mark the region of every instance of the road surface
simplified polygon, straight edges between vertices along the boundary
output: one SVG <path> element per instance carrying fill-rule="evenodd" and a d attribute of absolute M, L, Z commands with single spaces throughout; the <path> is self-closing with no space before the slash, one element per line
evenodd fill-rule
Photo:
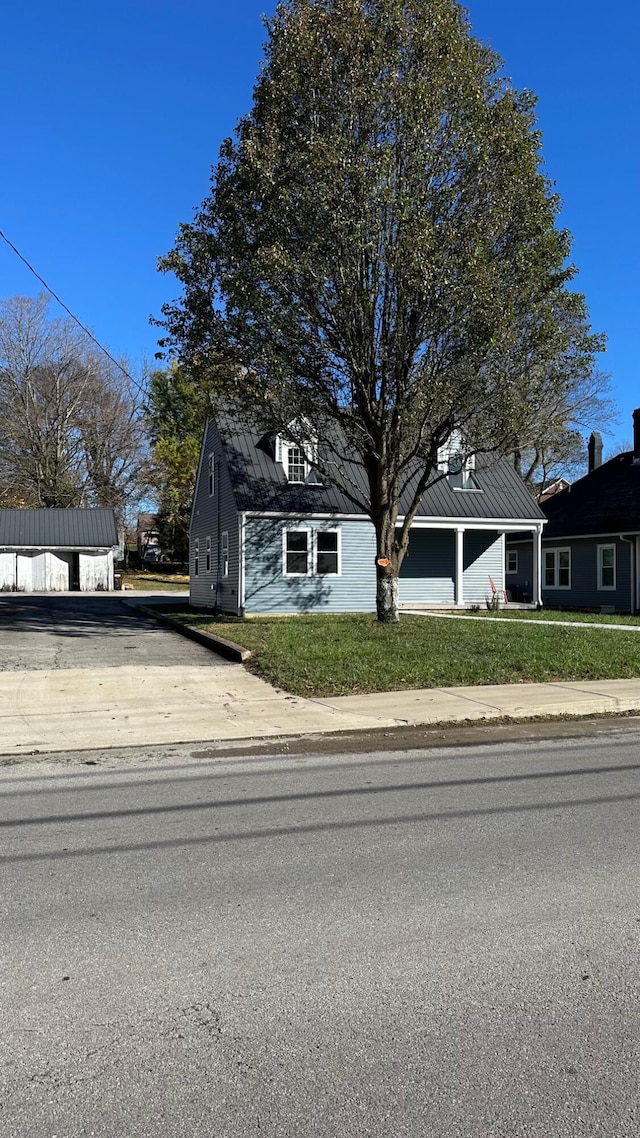
<path fill-rule="evenodd" d="M 67 775 L 18 766 L 0 771 L 0 1002 L 0 1132 L 4 1138 L 236 1138 L 240 1136 L 487 1138 L 639 1135 L 640 732 L 612 730 L 609 736 L 368 755 L 320 755 L 205 760 L 177 747 L 161 766 L 149 751 L 120 769 L 73 766 Z"/>

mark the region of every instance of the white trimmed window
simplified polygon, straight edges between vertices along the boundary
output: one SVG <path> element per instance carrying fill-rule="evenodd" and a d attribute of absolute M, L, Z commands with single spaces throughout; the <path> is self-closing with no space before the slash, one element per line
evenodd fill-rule
<path fill-rule="evenodd" d="M 459 431 L 454 431 L 445 444 L 438 449 L 438 470 L 447 475 L 447 481 L 453 490 L 480 490 L 474 475 L 475 467 L 475 455 L 465 455 L 463 439 Z"/>
<path fill-rule="evenodd" d="M 211 538 L 209 535 L 206 539 L 206 572 L 209 573 L 211 572 Z"/>
<path fill-rule="evenodd" d="M 518 572 L 518 551 L 513 549 L 507 549 L 506 556 L 506 573 L 514 574 Z"/>
<path fill-rule="evenodd" d="M 221 535 L 221 568 L 223 577 L 228 577 L 229 573 L 229 535 L 228 531 L 223 531 Z"/>
<path fill-rule="evenodd" d="M 569 589 L 571 585 L 571 548 L 544 549 L 544 587 L 550 589 Z"/>
<path fill-rule="evenodd" d="M 302 448 L 296 445 L 291 445 L 286 449 L 287 455 L 286 470 L 288 481 L 292 483 L 304 483 L 307 473 L 307 463 L 305 454 Z"/>
<path fill-rule="evenodd" d="M 215 488 L 215 457 L 213 453 L 208 454 L 208 492 L 210 497 L 214 496 Z"/>
<path fill-rule="evenodd" d="M 199 576 L 199 539 L 195 537 L 194 544 L 194 576 L 197 577 Z"/>
<path fill-rule="evenodd" d="M 614 590 L 616 587 L 616 548 L 614 544 L 599 545 L 597 549 L 598 579 L 598 590 Z"/>
<path fill-rule="evenodd" d="M 315 551 L 315 571 L 317 575 L 340 575 L 341 569 L 340 530 L 324 530 L 316 532 Z"/>
<path fill-rule="evenodd" d="M 309 576 L 311 565 L 311 532 L 307 529 L 291 529 L 284 531 L 283 537 L 284 575 L 288 577 L 295 576 Z"/>

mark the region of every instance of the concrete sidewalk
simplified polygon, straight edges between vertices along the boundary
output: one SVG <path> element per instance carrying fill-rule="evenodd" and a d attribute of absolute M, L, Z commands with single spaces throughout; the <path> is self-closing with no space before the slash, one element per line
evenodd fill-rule
<path fill-rule="evenodd" d="M 412 726 L 485 721 L 507 717 L 514 719 L 640 711 L 640 679 L 414 690 L 313 700 L 290 696 L 273 688 L 238 665 L 227 665 L 218 675 L 210 667 L 156 666 L 0 672 L 0 754 L 9 756 L 70 750 L 192 742 L 220 742 Z"/>

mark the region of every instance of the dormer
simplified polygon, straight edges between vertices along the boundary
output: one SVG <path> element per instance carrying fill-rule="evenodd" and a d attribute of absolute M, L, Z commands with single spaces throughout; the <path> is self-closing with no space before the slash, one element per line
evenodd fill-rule
<path fill-rule="evenodd" d="M 480 490 L 474 474 L 475 468 L 475 455 L 465 453 L 464 441 L 460 432 L 456 430 L 452 432 L 449 438 L 438 450 L 438 470 L 446 475 L 447 481 L 450 487 L 455 490 Z"/>
<path fill-rule="evenodd" d="M 318 445 L 310 426 L 306 421 L 290 423 L 286 436 L 280 435 L 275 436 L 274 455 L 275 461 L 281 464 L 288 482 L 293 483 L 301 483 L 318 484 L 319 479 L 312 477 L 316 473 L 313 469 L 318 457 Z"/>

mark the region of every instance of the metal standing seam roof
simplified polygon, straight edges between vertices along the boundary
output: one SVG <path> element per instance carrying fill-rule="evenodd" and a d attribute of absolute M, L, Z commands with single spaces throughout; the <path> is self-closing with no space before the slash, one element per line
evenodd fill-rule
<path fill-rule="evenodd" d="M 0 548 L 10 549 L 47 548 L 83 549 L 100 548 L 110 548 L 118 544 L 118 538 L 114 510 L 102 508 L 53 509 L 0 509 Z"/>
<path fill-rule="evenodd" d="M 261 436 L 235 423 L 229 416 L 217 419 L 216 428 L 221 438 L 237 509 L 241 511 L 265 511 L 277 513 L 328 514 L 354 514 L 363 513 L 339 488 L 328 482 L 318 485 L 288 482 L 281 464 L 277 462 L 260 446 Z M 480 522 L 498 520 L 517 522 L 544 521 L 545 515 L 529 494 L 523 482 L 509 461 L 491 456 L 477 456 L 475 478 L 480 491 L 455 491 L 444 478 L 428 486 L 416 518 L 452 518 Z M 363 469 L 356 464 L 346 464 L 345 468 L 351 481 L 365 500 L 369 496 Z M 401 505 L 401 512 L 409 506 L 410 489 Z"/>
<path fill-rule="evenodd" d="M 580 535 L 602 535 L 640 533 L 640 463 L 634 460 L 634 452 L 625 452 L 614 457 L 543 503 L 542 508 L 548 520 L 544 533 L 545 538 L 568 537 Z"/>

